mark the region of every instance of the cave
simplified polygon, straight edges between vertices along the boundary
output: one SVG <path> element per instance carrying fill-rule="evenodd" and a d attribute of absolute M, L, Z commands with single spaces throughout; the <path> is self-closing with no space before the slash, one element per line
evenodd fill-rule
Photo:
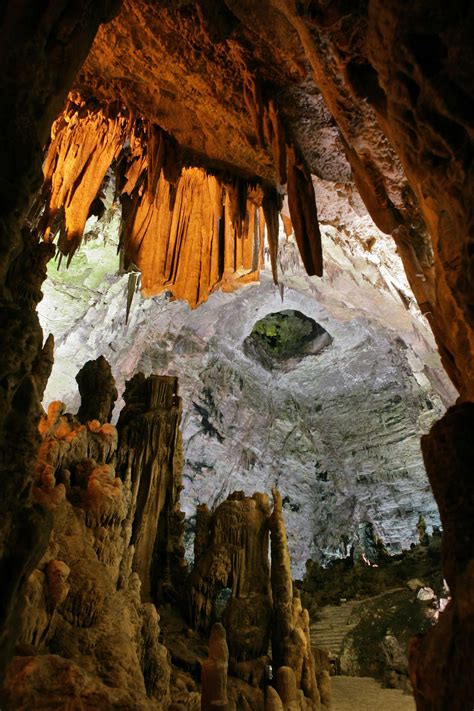
<path fill-rule="evenodd" d="M 474 5 L 461 0 L 336 2 L 123 0 L 7 2 L 0 9 L 1 104 L 0 223 L 0 453 L 1 481 L 0 556 L 0 706 L 7 709 L 272 709 L 337 711 L 356 687 L 366 709 L 395 708 L 463 711 L 474 707 L 473 419 L 473 199 L 472 141 Z M 346 629 L 337 644 L 328 631 L 335 620 Z M 392 689 L 359 685 L 369 676 Z"/>

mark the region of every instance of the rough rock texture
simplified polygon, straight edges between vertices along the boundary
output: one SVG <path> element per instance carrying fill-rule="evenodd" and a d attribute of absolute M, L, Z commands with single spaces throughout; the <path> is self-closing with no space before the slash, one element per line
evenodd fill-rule
<path fill-rule="evenodd" d="M 272 657 L 273 665 L 276 670 L 276 685 L 285 708 L 298 708 L 298 695 L 295 691 L 301 689 L 303 696 L 309 699 L 308 707 L 317 710 L 321 709 L 321 701 L 316 679 L 315 663 L 311 649 L 308 612 L 302 607 L 299 595 L 293 588 L 281 497 L 280 493 L 274 488 L 273 493 L 274 506 L 270 523 L 271 537 L 271 578 L 273 598 L 272 643 Z"/>
<path fill-rule="evenodd" d="M 272 624 L 272 601 L 278 611 L 278 626 L 299 632 L 285 637 L 285 653 L 273 656 L 289 665 L 284 681 L 277 679 L 278 693 L 300 711 L 319 708 L 314 662 L 310 650 L 308 616 L 295 601 L 287 610 L 284 593 L 293 587 L 280 498 L 274 493 L 276 505 L 272 526 L 272 559 L 276 562 L 271 581 L 268 557 L 270 510 L 267 497 L 259 493 L 248 499 L 242 493 L 231 496 L 212 515 L 201 509 L 202 524 L 196 542 L 197 561 L 188 580 L 182 543 L 183 517 L 179 509 L 182 458 L 179 428 L 181 405 L 175 377 L 137 375 L 127 383 L 117 429 L 111 423 L 77 419 L 58 401 L 52 403 L 39 422 L 41 441 L 35 475 L 34 498 L 51 515 L 52 529 L 45 553 L 26 583 L 26 603 L 13 660 L 8 668 L 2 695 L 8 709 L 86 706 L 92 709 L 191 709 L 196 707 L 196 682 L 171 667 L 170 651 L 161 641 L 160 618 L 154 603 L 166 602 L 165 612 L 179 616 L 188 589 L 192 619 L 199 638 L 206 638 L 215 616 L 216 599 L 223 586 L 232 586 L 232 594 L 222 618 L 225 625 L 212 625 L 207 662 L 198 654 L 195 662 L 202 662 L 202 708 L 237 709 L 242 698 L 252 711 L 263 707 L 265 674 Z M 90 361 L 81 373 L 100 370 L 109 411 L 114 387 L 107 361 Z M 177 644 L 186 645 L 187 633 L 176 629 L 169 646 L 175 661 Z M 93 411 L 90 390 L 85 390 L 81 411 Z M 227 698 L 228 653 L 226 630 L 230 646 L 230 690 Z"/>
<path fill-rule="evenodd" d="M 232 162 L 235 173 L 242 168 L 246 177 L 261 176 L 275 184 L 284 180 L 283 143 L 302 165 L 321 152 L 309 145 L 307 159 L 303 143 L 308 131 L 294 129 L 294 96 L 309 84 L 307 110 L 318 89 L 337 125 L 357 186 L 379 227 L 395 236 L 415 297 L 431 322 L 445 367 L 465 401 L 473 397 L 472 262 L 472 51 L 473 7 L 470 3 L 417 0 L 408 7 L 397 0 L 320 4 L 270 0 L 256 5 L 248 0 L 217 5 L 207 1 L 161 3 L 144 0 L 125 0 L 120 16 L 100 34 L 77 85 L 89 88 L 103 103 L 118 98 L 136 114 L 149 116 L 178 136 L 180 144 L 200 153 L 205 164 Z M 1 599 L 7 631 L 2 638 L 4 660 L 10 655 L 23 583 L 42 552 L 47 536 L 47 517 L 32 507 L 29 489 L 37 445 L 35 421 L 39 413 L 35 373 L 46 373 L 50 353 L 41 356 L 42 338 L 34 310 L 51 245 L 38 248 L 36 232 L 23 227 L 32 195 L 39 186 L 41 153 L 50 126 L 99 26 L 120 3 L 78 3 L 65 1 L 40 5 L 6 3 L 0 15 L 2 73 L 0 131 L 5 156 L 0 174 L 2 339 L 8 356 L 3 362 L 0 443 L 2 447 L 2 578 L 10 580 Z M 432 677 L 427 693 L 443 698 L 435 690 L 446 678 L 453 699 L 466 700 L 471 677 L 461 673 L 454 683 L 450 674 Z M 317 237 L 313 203 L 306 202 L 294 219 L 301 236 Z M 445 510 L 445 525 L 449 528 L 454 518 L 467 519 L 472 481 L 458 511 Z M 310 268 L 318 271 L 319 251 L 317 242 L 302 251 Z M 439 632 L 446 642 L 452 630 L 447 617 L 446 629 Z M 307 171 L 303 168 L 305 195 L 311 190 Z M 22 545 L 30 535 L 36 545 Z M 285 104 L 292 104 L 285 119 Z"/>
<path fill-rule="evenodd" d="M 124 394 L 125 406 L 121 411 L 117 426 L 121 443 L 117 455 L 117 464 L 123 478 L 130 477 L 137 505 L 128 522 L 132 529 L 130 543 L 134 551 L 133 555 L 132 570 L 138 573 L 142 584 L 142 595 L 145 599 L 160 600 L 167 596 L 175 597 L 183 583 L 186 570 L 181 539 L 183 531 L 182 521 L 184 517 L 179 508 L 179 496 L 181 489 L 182 449 L 179 425 L 181 418 L 181 400 L 178 395 L 177 378 L 162 376 L 151 376 L 147 379 L 140 373 L 127 382 Z"/>
<path fill-rule="evenodd" d="M 170 586 L 177 578 L 172 563 L 176 561 L 179 533 L 173 525 L 173 517 L 178 516 L 177 505 L 180 478 L 179 437 L 180 406 L 175 379 L 154 377 L 148 380 L 137 376 L 128 386 L 120 424 L 120 440 L 115 426 L 95 419 L 83 422 L 65 413 L 62 403 L 54 402 L 40 421 L 41 444 L 36 472 L 35 498 L 52 516 L 52 531 L 46 552 L 26 583 L 26 602 L 17 654 L 9 669 L 4 693 L 8 708 L 51 708 L 51 697 L 57 705 L 81 704 L 93 708 L 166 709 L 170 701 L 170 665 L 166 648 L 159 643 L 159 616 L 150 596 L 150 568 L 153 564 L 154 580 Z M 99 369 L 110 376 L 110 366 L 104 361 Z M 81 408 L 84 413 L 90 404 L 87 398 Z M 51 675 L 57 680 L 54 691 L 51 687 Z M 150 506 L 158 507 L 150 518 Z M 159 597 L 155 586 L 153 601 Z M 97 361 L 88 367 L 97 369 Z M 112 380 L 108 392 L 115 388 Z"/>
<path fill-rule="evenodd" d="M 201 681 L 202 685 L 201 700 L 201 707 L 202 711 L 214 711 L 214 709 L 229 709 L 229 703 L 227 695 L 228 650 L 226 642 L 226 629 L 219 623 L 215 623 L 212 627 L 209 642 L 209 653 L 208 658 L 202 665 Z"/>
<path fill-rule="evenodd" d="M 42 353 L 42 332 L 34 309 L 41 296 L 41 284 L 45 276 L 45 264 L 54 250 L 50 245 L 39 246 L 37 236 L 23 225 L 34 194 L 40 187 L 42 153 L 52 122 L 59 112 L 67 92 L 89 49 L 100 23 L 110 18 L 120 5 L 112 0 L 101 0 L 88 6 L 74 2 L 46 2 L 41 5 L 10 3 L 4 4 L 0 13 L 0 61 L 3 69 L 0 84 L 0 138 L 2 149 L 0 176 L 0 324 L 2 347 L 0 401 L 0 472 L 2 491 L 0 509 L 0 575 L 5 582 L 0 597 L 0 677 L 10 657 L 19 627 L 19 615 L 24 603 L 23 593 L 25 582 L 45 550 L 51 524 L 49 516 L 31 500 L 31 480 L 39 442 L 36 425 L 40 412 L 38 393 L 42 393 L 47 377 L 47 365 L 51 360 L 51 342 Z"/>
<path fill-rule="evenodd" d="M 293 95 L 305 109 L 296 133 L 303 156 L 313 157 L 324 150 L 325 134 L 318 151 L 301 126 L 305 121 L 315 127 L 325 124 L 314 95 L 320 92 L 338 128 L 339 136 L 332 144 L 333 151 L 342 144 L 358 189 L 377 225 L 397 241 L 413 291 L 422 309 L 429 315 L 446 368 L 455 383 L 467 397 L 471 393 L 472 365 L 468 353 L 473 344 L 469 294 L 471 283 L 468 247 L 472 227 L 467 206 L 473 189 L 468 165 L 472 154 L 472 128 L 468 117 L 474 91 L 466 68 L 472 51 L 467 40 L 473 20 L 473 9 L 419 0 L 407 14 L 395 0 L 385 3 L 374 0 L 349 9 L 344 2 L 333 3 L 330 8 L 281 1 L 260 3 L 228 2 L 218 9 L 208 2 L 178 3 L 159 7 L 144 0 L 127 0 L 116 20 L 100 31 L 77 84 L 102 97 L 117 97 L 173 134 L 181 145 L 220 163 L 230 163 L 276 183 L 278 161 L 263 137 L 263 122 L 269 94 L 286 132 L 295 124 Z M 290 203 L 304 192 L 292 190 L 292 158 L 287 179 Z M 158 90 L 151 93 L 146 90 L 151 75 Z M 293 214 L 297 227 L 301 209 Z"/>
<path fill-rule="evenodd" d="M 268 520 L 270 515 L 268 496 L 255 493 L 252 498 L 246 498 L 242 492 L 234 492 L 207 519 L 207 542 L 201 537 L 193 570 L 188 581 L 189 591 L 190 620 L 194 628 L 207 632 L 216 618 L 216 600 L 221 592 L 227 588 L 231 591 L 221 618 L 226 629 L 230 658 L 230 667 L 233 672 L 258 686 L 262 683 L 269 643 L 272 615 L 272 602 L 268 556 L 269 538 Z M 205 528 L 202 524 L 199 529 L 203 533 Z"/>
<path fill-rule="evenodd" d="M 299 596 L 293 590 L 287 541 L 280 494 L 275 488 L 273 492 L 274 507 L 271 514 L 267 496 L 258 493 L 249 498 L 241 492 L 234 492 L 211 515 L 202 509 L 201 514 L 207 523 L 207 530 L 202 522 L 195 566 L 188 580 L 190 619 L 194 627 L 206 631 L 217 617 L 219 593 L 225 588 L 229 588 L 229 596 L 221 613 L 223 626 L 216 622 L 211 629 L 208 660 L 203 664 L 203 708 L 228 708 L 224 673 L 229 664 L 229 672 L 256 688 L 263 687 L 267 702 L 278 708 L 278 694 L 285 709 L 317 711 L 321 708 L 314 658 L 311 651 L 308 612 L 302 608 Z M 271 661 L 277 693 L 270 689 L 266 673 L 268 669 L 270 636 L 271 640 Z M 268 559 L 269 533 L 271 540 L 271 573 Z"/>
<path fill-rule="evenodd" d="M 349 676 L 370 677 L 379 679 L 386 686 L 408 690 L 408 644 L 413 635 L 419 634 L 433 626 L 437 613 L 435 606 L 437 599 L 433 592 L 433 599 L 421 600 L 417 590 L 410 590 L 406 588 L 383 594 L 373 600 L 368 600 L 354 611 L 351 617 L 351 623 L 356 625 L 344 639 L 339 660 L 340 673 Z"/>
<path fill-rule="evenodd" d="M 450 408 L 446 414 L 422 440 L 422 448 L 434 494 L 439 506 L 444 533 L 442 546 L 443 568 L 452 598 L 436 626 L 425 635 L 413 641 L 410 651 L 410 674 L 418 709 L 440 709 L 448 705 L 457 711 L 472 705 L 474 698 L 474 682 L 470 669 L 474 643 L 473 610 L 474 569 L 472 555 L 474 498 L 472 491 L 472 481 L 474 404 L 464 403 Z"/>
<path fill-rule="evenodd" d="M 92 234 L 67 271 L 51 265 L 40 310 L 43 325 L 54 332 L 56 340 L 56 361 L 46 398 L 61 396 L 72 407 L 78 406 L 74 375 L 82 359 L 104 353 L 112 364 L 119 387 L 138 370 L 179 375 L 184 406 L 183 432 L 185 456 L 183 508 L 191 519 L 198 504 L 218 505 L 235 487 L 248 493 L 277 484 L 282 493 L 294 575 L 302 577 L 306 559 L 329 560 L 335 556 L 347 555 L 352 544 L 364 547 L 366 526 L 373 524 L 376 532 L 394 552 L 417 540 L 416 522 L 423 512 L 430 527 L 440 522 L 427 486 L 419 449 L 418 434 L 426 431 L 438 412 L 453 401 L 453 390 L 442 371 L 425 321 L 417 311 L 398 258 L 391 249 L 391 241 L 375 228 L 354 191 L 340 184 L 335 194 L 327 183 L 316 181 L 326 260 L 325 279 L 306 278 L 293 242 L 280 241 L 279 276 L 284 287 L 283 298 L 270 281 L 268 262 L 260 284 L 232 294 L 215 294 L 195 312 L 166 298 L 144 300 L 137 294 L 125 328 L 127 277 L 102 276 L 105 263 L 113 274 L 116 224 L 112 207 L 92 229 Z M 244 343 L 257 322 L 271 314 L 290 309 L 304 313 L 326 330 L 334 342 L 316 355 L 299 353 L 295 361 L 282 362 L 270 373 L 245 352 Z M 77 280 L 86 281 L 90 288 L 71 287 L 78 257 Z M 66 313 L 73 325 L 67 326 Z"/>

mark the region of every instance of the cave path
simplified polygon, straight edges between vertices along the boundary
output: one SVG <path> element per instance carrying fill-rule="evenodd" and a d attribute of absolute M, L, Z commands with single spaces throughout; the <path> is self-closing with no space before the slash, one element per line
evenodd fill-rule
<path fill-rule="evenodd" d="M 401 690 L 384 688 L 373 678 L 361 677 L 335 676 L 331 678 L 332 694 L 332 711 L 416 711 L 415 703 L 412 696 L 404 694 Z"/>

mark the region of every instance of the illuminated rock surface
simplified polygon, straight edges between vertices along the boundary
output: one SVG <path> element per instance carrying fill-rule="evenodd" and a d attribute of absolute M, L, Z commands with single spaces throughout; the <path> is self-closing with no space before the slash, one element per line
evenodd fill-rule
<path fill-rule="evenodd" d="M 315 206 L 311 174 L 342 183 L 352 179 L 377 226 L 395 240 L 416 301 L 431 325 L 445 369 L 462 397 L 423 441 L 424 456 L 445 533 L 443 547 L 445 572 L 452 590 L 452 600 L 437 626 L 411 646 L 410 672 L 419 711 L 461 711 L 474 705 L 472 665 L 474 639 L 472 581 L 472 403 L 474 385 L 472 203 L 473 5 L 465 2 L 375 0 L 329 3 L 233 0 L 218 5 L 211 1 L 100 0 L 86 3 L 6 3 L 0 14 L 0 133 L 2 160 L 0 167 L 0 335 L 3 348 L 0 378 L 0 579 L 7 581 L 0 593 L 0 673 L 9 665 L 20 631 L 27 582 L 47 550 L 53 520 L 33 495 L 41 400 L 53 359 L 53 339 L 44 342 L 36 311 L 47 262 L 55 251 L 50 239 L 58 227 L 62 253 L 71 257 L 88 214 L 102 211 L 96 194 L 110 157 L 124 158 L 116 153 L 119 135 L 125 129 L 126 174 L 132 178 L 130 194 L 118 186 L 126 210 L 121 254 L 132 271 L 131 252 L 140 260 L 144 276 L 158 292 L 164 279 L 194 305 L 217 284 L 204 249 L 193 251 L 189 262 L 184 243 L 205 247 L 196 211 L 209 226 L 214 200 L 194 199 L 191 189 L 175 213 L 173 202 L 181 176 L 194 169 L 231 186 L 232 244 L 237 245 L 243 221 L 245 184 L 260 188 L 274 278 L 277 274 L 277 214 L 285 194 L 301 256 L 309 274 L 321 274 L 320 220 L 323 209 L 318 195 Z M 341 273 L 329 275 L 345 297 L 329 300 L 320 286 L 293 272 L 285 282 L 298 292 L 310 290 L 332 319 L 340 320 L 351 292 L 358 315 L 371 320 L 375 303 L 385 329 L 405 335 L 424 368 L 409 367 L 432 380 L 447 405 L 452 401 L 432 366 L 426 362 L 423 330 L 402 327 L 389 299 L 385 310 L 366 282 L 377 275 L 357 261 L 357 247 L 349 260 L 340 258 Z M 171 232 L 172 256 L 165 270 L 159 269 L 155 285 L 151 267 L 164 256 L 140 252 L 142 218 L 152 217 L 145 204 L 156 197 L 162 176 L 171 199 L 165 209 L 179 223 Z M 46 154 L 51 125 L 60 115 L 72 131 L 77 117 L 65 104 L 69 91 L 86 102 L 87 131 L 81 122 L 78 141 L 52 136 L 67 150 Z M 296 670 L 278 675 L 280 698 L 294 706 Z M 66 567 L 51 567 L 52 599 L 62 599 Z M 49 172 L 40 201 L 43 158 L 50 167 L 60 155 L 68 155 L 55 177 Z M 53 186 L 52 224 L 41 224 L 41 209 Z M 383 279 L 398 290 L 397 268 L 391 262 Z M 234 261 L 232 272 L 239 282 L 249 267 Z M 93 488 L 108 484 L 103 470 L 92 479 Z M 71 156 L 84 150 L 85 164 L 78 169 Z M 139 359 L 129 346 L 128 351 L 131 375 Z M 137 276 L 128 277 L 128 305 Z M 399 296 L 408 308 L 411 297 L 403 289 Z M 152 236 L 144 230 L 142 244 L 147 246 Z M 83 361 L 101 353 L 90 348 Z M 283 263 L 294 261 L 286 249 Z"/>
<path fill-rule="evenodd" d="M 214 506 L 236 489 L 251 495 L 256 489 L 269 491 L 275 483 L 282 492 L 293 570 L 301 577 L 306 559 L 326 560 L 347 554 L 352 545 L 364 547 L 367 527 L 373 524 L 375 532 L 395 551 L 417 540 L 416 524 L 421 513 L 431 525 L 440 523 L 421 462 L 419 438 L 454 395 L 442 372 L 426 325 L 416 309 L 389 239 L 377 230 L 354 195 L 350 201 L 319 181 L 315 186 L 319 197 L 327 273 L 322 282 L 305 276 L 293 243 L 280 244 L 280 279 L 284 285 L 283 299 L 266 271 L 259 285 L 249 286 L 232 294 L 216 293 L 196 311 L 166 297 L 144 300 L 137 293 L 125 326 L 127 277 L 108 276 L 93 289 L 69 288 L 76 267 L 73 261 L 68 271 L 51 268 L 40 310 L 45 328 L 56 334 L 56 361 L 45 399 L 62 396 L 71 408 L 78 404 L 74 374 L 85 358 L 105 353 L 120 386 L 138 370 L 178 375 L 184 406 L 183 434 L 185 462 L 182 506 L 192 520 L 198 503 Z M 269 372 L 244 345 L 256 323 L 266 315 L 290 309 L 303 313 L 325 329 L 331 342 L 314 354 L 283 361 Z M 90 270 L 89 280 L 94 280 L 94 264 L 109 264 L 116 240 L 114 223 L 107 214 L 93 228 L 97 239 L 86 242 L 78 257 L 78 278 Z M 54 314 L 71 309 L 76 324 L 66 329 Z M 193 537 L 187 536 L 187 548 L 190 555 Z M 112 246 L 101 248 L 103 238 Z"/>

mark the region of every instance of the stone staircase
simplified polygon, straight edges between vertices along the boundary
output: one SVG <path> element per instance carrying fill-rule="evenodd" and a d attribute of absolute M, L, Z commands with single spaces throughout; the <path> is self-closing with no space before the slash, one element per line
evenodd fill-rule
<path fill-rule="evenodd" d="M 310 625 L 311 646 L 328 652 L 330 660 L 335 664 L 337 674 L 337 659 L 339 658 L 344 638 L 356 625 L 358 622 L 357 610 L 362 606 L 392 592 L 404 588 L 396 588 L 382 592 L 378 595 L 369 598 L 353 600 L 336 605 L 329 605 L 322 607 L 318 615 L 318 619 Z M 387 620 L 390 620 L 390 611 L 387 611 Z"/>
<path fill-rule="evenodd" d="M 358 600 L 334 605 L 323 607 L 318 615 L 318 619 L 310 626 L 311 646 L 328 652 L 330 659 L 338 658 L 341 650 L 343 639 L 347 634 L 357 623 L 354 613 L 357 608 L 362 604 L 362 601 Z"/>

